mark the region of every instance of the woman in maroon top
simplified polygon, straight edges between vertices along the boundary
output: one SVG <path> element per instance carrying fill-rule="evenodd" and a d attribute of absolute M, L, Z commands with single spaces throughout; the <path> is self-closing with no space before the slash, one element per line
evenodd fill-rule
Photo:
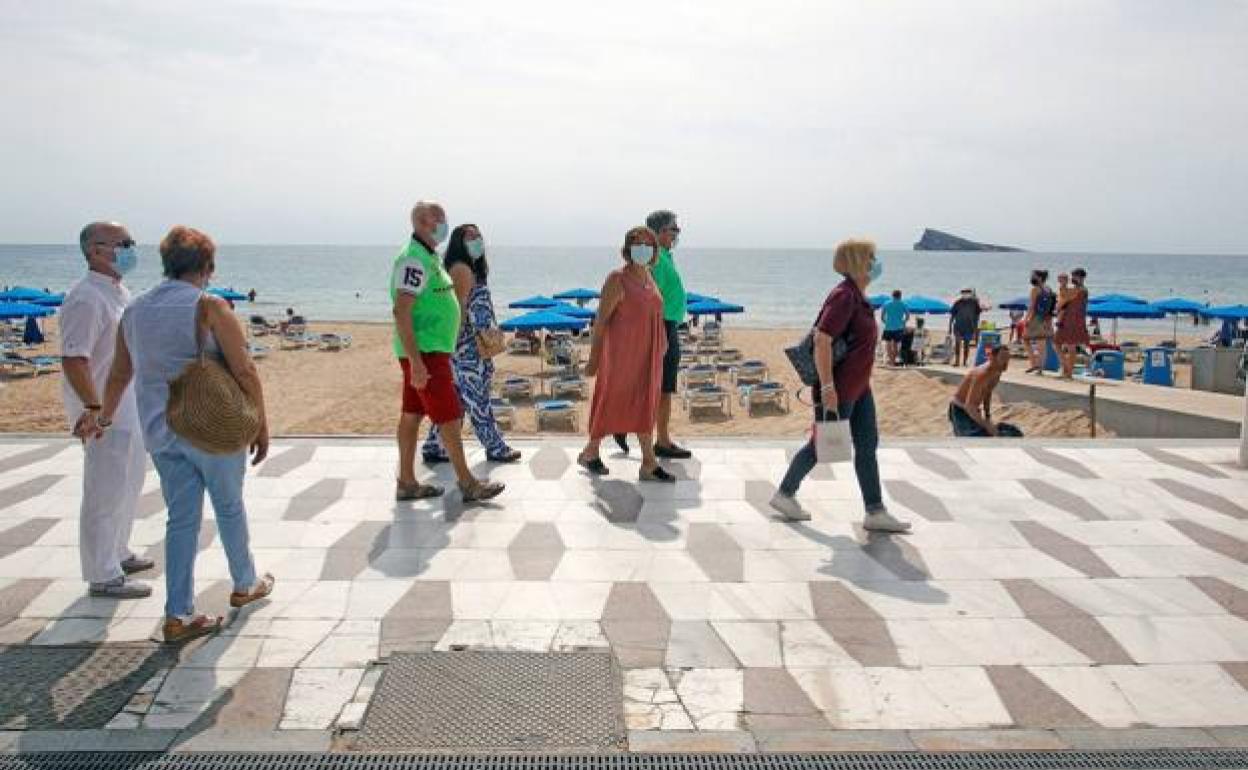
<path fill-rule="evenodd" d="M 866 512 L 864 526 L 868 531 L 907 532 L 911 526 L 894 518 L 884 506 L 877 462 L 878 430 L 870 380 L 875 356 L 876 326 L 872 309 L 865 295 L 866 286 L 882 274 L 882 262 L 876 258 L 874 243 L 864 240 L 847 240 L 837 246 L 833 263 L 833 269 L 845 279 L 831 290 L 824 302 L 815 325 L 814 354 L 818 377 L 813 389 L 815 421 L 824 421 L 833 414 L 849 420 L 854 450 L 854 465 Z M 770 505 L 791 521 L 809 520 L 810 516 L 795 499 L 799 486 L 818 461 L 813 436 L 795 456 Z M 847 349 L 840 362 L 834 362 L 834 341 L 843 339 Z"/>

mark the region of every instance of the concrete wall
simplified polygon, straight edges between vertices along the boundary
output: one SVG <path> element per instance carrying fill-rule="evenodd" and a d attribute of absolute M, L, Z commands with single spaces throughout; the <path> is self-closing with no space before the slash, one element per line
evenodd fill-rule
<path fill-rule="evenodd" d="M 1124 438 L 1239 438 L 1241 434 L 1240 422 L 1125 402 L 1104 398 L 1106 389 L 1097 389 L 1097 422 Z M 1005 403 L 1029 402 L 1054 410 L 1079 410 L 1085 414 L 1089 414 L 1089 400 L 1086 394 L 1072 394 L 1040 386 L 1002 381 L 996 389 L 996 396 Z M 937 372 L 925 370 L 924 374 L 955 385 L 961 381 L 961 374 L 953 372 Z"/>

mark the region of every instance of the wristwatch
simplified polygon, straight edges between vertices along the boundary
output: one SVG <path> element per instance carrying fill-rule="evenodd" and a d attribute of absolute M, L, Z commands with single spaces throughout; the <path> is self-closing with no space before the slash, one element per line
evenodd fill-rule
<path fill-rule="evenodd" d="M 111 418 L 107 418 L 102 416 L 97 416 L 95 421 L 97 426 L 102 429 L 110 428 L 113 422 Z"/>

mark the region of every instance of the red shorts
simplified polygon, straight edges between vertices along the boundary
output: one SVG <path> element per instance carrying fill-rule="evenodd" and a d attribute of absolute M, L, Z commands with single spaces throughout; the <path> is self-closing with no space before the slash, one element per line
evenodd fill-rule
<path fill-rule="evenodd" d="M 450 353 L 421 353 L 421 359 L 429 375 L 428 381 L 423 389 L 417 389 L 411 386 L 411 369 L 409 360 L 405 358 L 398 359 L 403 373 L 402 410 L 404 414 L 426 415 L 435 424 L 440 425 L 462 418 L 463 411 L 453 374 Z"/>

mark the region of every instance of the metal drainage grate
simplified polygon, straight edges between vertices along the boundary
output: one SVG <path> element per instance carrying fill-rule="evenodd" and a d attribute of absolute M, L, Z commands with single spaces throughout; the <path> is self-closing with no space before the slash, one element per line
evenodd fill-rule
<path fill-rule="evenodd" d="M 1223 750 L 1186 750 L 933 753 L 917 752 L 806 754 L 602 754 L 583 756 L 542 755 L 482 756 L 239 753 L 183 754 L 121 753 L 56 753 L 0 756 L 0 770 L 1229 770 L 1248 767 L 1248 750 L 1231 749 Z"/>
<path fill-rule="evenodd" d="M 623 751 L 626 747 L 626 734 L 622 710 L 622 684 L 620 672 L 610 653 L 433 652 L 392 655 L 387 665 L 364 718 L 356 747 L 369 750 L 530 751 Z"/>
<path fill-rule="evenodd" d="M 172 665 L 172 654 L 155 645 L 113 644 L 66 646 L 0 646 L 0 669 L 3 673 L 3 685 L 0 689 L 0 729 L 14 730 L 102 728 L 120 711 L 138 689 L 162 666 Z"/>

